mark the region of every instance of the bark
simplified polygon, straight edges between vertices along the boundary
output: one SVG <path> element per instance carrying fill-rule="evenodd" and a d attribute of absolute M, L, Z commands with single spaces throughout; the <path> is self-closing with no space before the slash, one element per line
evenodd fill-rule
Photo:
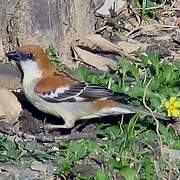
<path fill-rule="evenodd" d="M 25 44 L 37 44 L 45 48 L 51 45 L 56 48 L 59 52 L 64 64 L 72 65 L 70 57 L 70 48 L 73 41 L 83 37 L 93 32 L 94 22 L 94 12 L 92 4 L 92 0 L 5 0 L 0 0 L 0 34 L 4 50 L 5 51 L 13 50 L 18 46 Z"/>

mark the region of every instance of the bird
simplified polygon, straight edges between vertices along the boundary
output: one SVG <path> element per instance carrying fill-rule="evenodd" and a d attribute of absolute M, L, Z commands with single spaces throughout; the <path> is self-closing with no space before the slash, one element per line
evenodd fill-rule
<path fill-rule="evenodd" d="M 25 45 L 18 47 L 15 51 L 11 51 L 5 54 L 10 59 L 19 62 L 23 73 L 22 87 L 24 94 L 30 103 L 34 106 L 41 111 L 59 118 L 63 118 L 65 124 L 61 125 L 55 124 L 51 124 L 47 127 L 52 128 L 63 128 L 70 129 L 74 127 L 76 121 L 86 119 L 90 119 L 100 117 L 115 115 L 138 113 L 143 114 L 147 116 L 153 116 L 149 111 L 138 108 L 132 106 L 127 103 L 129 98 L 128 94 L 114 92 L 108 88 L 100 86 L 95 84 L 82 81 L 76 79 L 73 75 L 66 72 L 62 70 L 57 70 L 50 62 L 47 55 L 44 50 L 40 47 L 36 45 Z M 155 113 L 154 115 L 158 118 L 164 119 L 160 115 Z"/>

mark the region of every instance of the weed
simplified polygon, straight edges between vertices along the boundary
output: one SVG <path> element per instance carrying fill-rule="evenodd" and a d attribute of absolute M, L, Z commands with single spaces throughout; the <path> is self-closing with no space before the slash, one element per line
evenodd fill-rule
<path fill-rule="evenodd" d="M 50 142 L 45 151 L 37 150 L 38 142 L 34 140 L 23 144 L 16 143 L 8 139 L 7 136 L 0 134 L 0 162 L 15 162 L 28 165 L 35 159 L 41 161 L 58 161 L 58 168 L 55 174 L 65 177 L 71 174 L 78 179 L 100 180 L 113 179 L 114 174 L 118 177 L 128 180 L 139 179 L 158 179 L 167 178 L 170 174 L 173 179 L 177 179 L 179 171 L 180 162 L 178 158 L 174 160 L 170 159 L 166 153 L 163 157 L 161 151 L 161 147 L 159 143 L 159 137 L 156 130 L 156 123 L 152 117 L 142 117 L 138 113 L 132 117 L 127 116 L 117 117 L 117 122 L 113 124 L 102 123 L 96 125 L 96 133 L 107 138 L 105 140 L 97 141 L 92 140 L 62 141 L 59 142 L 59 151 L 53 152 L 53 146 Z M 110 88 L 115 91 L 126 93 L 130 96 L 135 97 L 128 102 L 136 107 L 143 106 L 143 96 L 147 105 L 153 110 L 157 111 L 163 115 L 168 113 L 165 104 L 171 97 L 179 98 L 179 94 L 180 76 L 179 72 L 180 66 L 178 62 L 174 61 L 170 64 L 166 64 L 162 63 L 158 55 L 150 53 L 141 53 L 137 55 L 142 62 L 138 64 L 133 64 L 125 58 L 118 58 L 117 69 L 111 69 L 106 73 L 100 76 L 91 72 L 87 67 L 82 65 L 74 70 L 74 75 L 81 80 L 101 85 Z M 180 138 L 174 133 L 170 127 L 160 123 L 158 131 L 164 148 L 171 150 L 180 150 Z M 102 161 L 98 170 L 94 172 L 91 176 L 87 177 L 80 171 L 74 173 L 73 168 L 79 162 L 89 158 L 93 154 L 100 156 Z M 48 53 L 51 57 L 51 61 L 56 62 L 58 57 L 53 48 L 49 48 Z M 170 167 L 166 165 L 168 164 L 164 161 L 164 157 L 169 163 Z M 147 88 L 146 96 L 144 97 L 144 89 Z M 55 63 L 56 68 L 61 64 Z M 146 85 L 150 82 L 148 87 Z"/>

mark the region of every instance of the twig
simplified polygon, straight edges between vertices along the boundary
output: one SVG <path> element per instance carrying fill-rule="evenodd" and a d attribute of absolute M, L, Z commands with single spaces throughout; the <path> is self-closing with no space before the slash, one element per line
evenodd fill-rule
<path fill-rule="evenodd" d="M 141 31 L 142 29 L 142 27 L 140 27 L 133 29 L 133 30 L 128 33 L 127 33 L 126 37 L 128 37 L 137 32 Z"/>
<path fill-rule="evenodd" d="M 172 169 L 170 163 L 166 160 L 165 155 L 163 148 L 163 145 L 161 136 L 159 130 L 159 121 L 158 121 L 150 107 L 146 104 L 146 100 L 145 100 L 148 87 L 153 79 L 150 79 L 145 88 L 143 98 L 143 103 L 146 109 L 150 111 L 149 112 L 153 115 L 152 116 L 156 123 L 156 132 L 158 136 L 159 139 L 160 149 L 161 154 L 164 161 L 168 166 L 169 168 L 169 175 L 168 179 L 171 180 L 171 175 Z"/>
<path fill-rule="evenodd" d="M 175 6 L 176 2 L 176 0 L 174 0 L 170 8 L 173 8 Z"/>
<path fill-rule="evenodd" d="M 104 26 L 99 29 L 95 30 L 95 33 L 99 33 L 105 30 L 105 28 L 106 30 L 108 26 L 106 25 Z"/>
<path fill-rule="evenodd" d="M 21 138 L 30 139 L 34 139 L 41 142 L 54 142 L 60 140 L 69 140 L 86 139 L 98 139 L 96 135 L 97 134 L 91 133 L 73 133 L 68 135 L 56 136 L 50 136 L 42 134 L 40 135 L 35 135 L 21 132 L 20 130 L 16 129 L 13 127 L 8 125 L 7 127 L 6 124 L 2 125 L 1 123 L 0 128 L 0 132 L 4 133 L 10 136 L 16 136 L 14 135 L 21 137 Z"/>
<path fill-rule="evenodd" d="M 172 6 L 172 8 L 168 10 L 173 11 L 180 11 L 180 8 L 177 7 L 173 8 Z"/>
<path fill-rule="evenodd" d="M 122 56 L 123 56 L 132 62 L 132 63 L 141 62 L 141 61 L 137 59 L 137 58 L 132 55 L 129 54 L 125 52 L 119 48 L 118 49 L 118 53 Z"/>
<path fill-rule="evenodd" d="M 128 37 L 137 32 L 142 31 L 144 31 L 142 30 L 146 27 L 152 28 L 150 27 L 161 28 L 167 28 L 178 29 L 178 27 L 177 26 L 167 25 L 161 24 L 157 24 L 159 25 L 150 25 L 140 26 L 134 29 L 128 33 L 127 33 L 126 37 Z"/>
<path fill-rule="evenodd" d="M 123 133 L 123 129 L 122 127 L 124 120 L 124 115 L 123 113 L 121 119 L 120 124 L 120 128 L 121 132 L 120 135 L 124 134 Z"/>
<path fill-rule="evenodd" d="M 35 139 L 42 142 L 54 142 L 60 140 L 71 140 L 86 139 L 98 139 L 96 135 L 97 134 L 91 133 L 74 133 L 67 135 L 58 136 L 50 137 L 43 135 L 31 135 L 26 133 L 18 132 L 18 135 L 27 139 Z"/>
<path fill-rule="evenodd" d="M 161 177 L 162 176 L 160 170 L 158 162 L 155 160 L 154 159 L 154 164 L 156 173 L 158 177 Z"/>

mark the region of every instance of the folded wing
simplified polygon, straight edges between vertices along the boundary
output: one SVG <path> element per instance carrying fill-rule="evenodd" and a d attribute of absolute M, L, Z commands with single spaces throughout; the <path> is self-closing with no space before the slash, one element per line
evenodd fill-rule
<path fill-rule="evenodd" d="M 49 102 L 55 102 L 53 103 L 64 102 L 84 102 L 91 101 L 99 99 L 113 99 L 120 100 L 124 101 L 129 98 L 129 96 L 125 94 L 121 93 L 115 93 L 111 90 L 108 89 L 104 87 L 98 86 L 99 85 L 84 82 L 80 82 L 67 86 L 59 87 L 53 90 L 39 93 L 37 93 L 38 96 Z"/>

